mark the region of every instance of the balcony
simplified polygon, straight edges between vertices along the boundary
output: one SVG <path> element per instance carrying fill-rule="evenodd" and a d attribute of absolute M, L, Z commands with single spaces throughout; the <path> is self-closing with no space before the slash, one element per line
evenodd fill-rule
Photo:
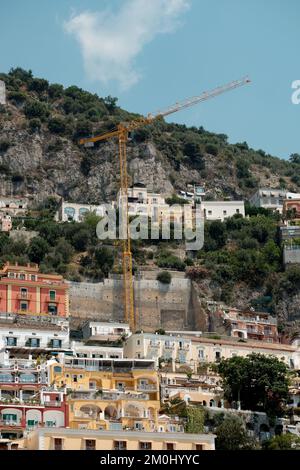
<path fill-rule="evenodd" d="M 44 404 L 45 407 L 61 407 L 62 403 L 59 401 L 49 400 L 51 401 L 45 401 Z"/>
<path fill-rule="evenodd" d="M 21 422 L 10 420 L 0 420 L 0 428 L 3 429 L 5 428 L 7 430 L 22 430 Z"/>
<path fill-rule="evenodd" d="M 142 384 L 138 384 L 137 386 L 137 390 L 140 391 L 157 391 L 158 389 L 158 385 L 154 384 L 148 384 L 146 385 Z"/>
<path fill-rule="evenodd" d="M 59 297 L 55 296 L 56 297 L 53 297 L 49 295 L 47 295 L 46 298 L 46 302 L 49 303 L 59 303 Z"/>
<path fill-rule="evenodd" d="M 26 292 L 22 292 L 17 294 L 17 299 L 20 300 L 31 300 L 32 298 L 32 294 L 30 294 Z"/>

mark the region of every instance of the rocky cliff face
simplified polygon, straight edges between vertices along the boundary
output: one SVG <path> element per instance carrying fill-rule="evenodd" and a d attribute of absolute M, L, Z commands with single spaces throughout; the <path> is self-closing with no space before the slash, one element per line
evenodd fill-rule
<path fill-rule="evenodd" d="M 111 100 L 103 99 L 74 87 L 65 90 L 59 85 L 50 85 L 45 80 L 37 79 L 21 69 L 16 69 L 7 75 L 0 74 L 7 87 L 8 103 L 0 108 L 0 195 L 25 195 L 39 201 L 50 195 L 60 196 L 68 200 L 94 203 L 106 201 L 115 197 L 118 188 L 119 170 L 117 140 L 98 143 L 92 150 L 77 145 L 79 137 L 108 130 L 110 124 L 133 118 L 130 114 L 116 107 L 112 107 Z M 248 197 L 258 185 L 271 186 L 285 186 L 292 190 L 300 189 L 294 177 L 295 169 L 290 163 L 250 149 L 246 143 L 233 145 L 228 144 L 226 136 L 207 132 L 202 128 L 188 128 L 179 125 L 167 124 L 163 121 L 148 127 L 148 131 L 128 143 L 128 167 L 131 183 L 143 182 L 152 190 L 169 195 L 176 189 L 185 189 L 188 183 L 205 184 L 208 195 L 214 198 L 230 197 L 235 198 Z M 60 128 L 52 124 L 54 119 L 59 119 Z M 3 141 L 9 144 L 2 146 Z M 39 105 L 36 110 L 33 105 Z"/>

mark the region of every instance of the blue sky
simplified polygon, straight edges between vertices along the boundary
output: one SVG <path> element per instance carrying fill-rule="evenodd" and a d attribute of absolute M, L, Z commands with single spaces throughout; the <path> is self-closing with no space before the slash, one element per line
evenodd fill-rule
<path fill-rule="evenodd" d="M 169 120 L 190 125 L 203 126 L 208 130 L 228 134 L 230 142 L 248 141 L 249 146 L 285 158 L 294 152 L 300 153 L 299 124 L 300 120 L 300 105 L 291 104 L 292 82 L 300 78 L 299 55 L 300 33 L 300 1 L 293 0 L 147 0 L 110 0 L 16 0 L 0 3 L 1 39 L 0 70 L 5 73 L 12 67 L 20 66 L 32 70 L 35 75 L 67 86 L 74 84 L 103 96 L 110 94 L 119 97 L 119 104 L 128 110 L 145 114 L 170 105 L 181 99 L 190 97 L 248 74 L 253 83 L 171 116 Z"/>

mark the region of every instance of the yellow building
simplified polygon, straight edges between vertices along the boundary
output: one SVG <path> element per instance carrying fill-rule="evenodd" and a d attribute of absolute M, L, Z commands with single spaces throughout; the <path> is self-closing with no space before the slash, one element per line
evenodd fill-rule
<path fill-rule="evenodd" d="M 30 450 L 134 450 L 186 450 L 184 451 L 194 450 L 198 451 L 215 449 L 215 435 L 211 434 L 161 433 L 138 432 L 124 431 L 100 431 L 69 429 L 53 429 L 39 428 L 29 434 L 25 440 L 19 444 L 19 449 L 24 448 Z"/>
<path fill-rule="evenodd" d="M 63 385 L 69 390 L 68 398 L 69 410 L 69 425 L 71 429 L 116 430 L 131 430 L 156 431 L 158 427 L 158 413 L 160 408 L 159 385 L 158 375 L 155 369 L 155 362 L 150 360 L 78 358 L 64 357 L 61 363 L 51 364 L 50 373 L 50 381 L 59 387 Z"/>

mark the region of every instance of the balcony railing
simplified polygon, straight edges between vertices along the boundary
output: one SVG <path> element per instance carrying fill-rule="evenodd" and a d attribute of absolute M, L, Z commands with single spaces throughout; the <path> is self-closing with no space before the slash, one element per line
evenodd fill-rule
<path fill-rule="evenodd" d="M 59 401 L 49 400 L 51 401 L 45 401 L 44 404 L 45 407 L 61 407 L 62 403 Z"/>
<path fill-rule="evenodd" d="M 154 391 L 158 390 L 158 385 L 154 384 L 142 385 L 144 384 L 138 384 L 137 389 L 137 390 L 148 391 Z"/>
<path fill-rule="evenodd" d="M 48 295 L 46 297 L 46 302 L 53 303 L 59 303 L 59 297 L 55 296 L 56 297 L 50 297 L 52 296 Z"/>
<path fill-rule="evenodd" d="M 160 346 L 160 344 L 158 343 L 151 343 L 151 341 L 149 346 L 152 348 L 159 348 Z"/>
<path fill-rule="evenodd" d="M 20 300 L 31 300 L 32 298 L 32 294 L 26 292 L 22 293 L 22 292 L 17 294 L 17 299 Z"/>

